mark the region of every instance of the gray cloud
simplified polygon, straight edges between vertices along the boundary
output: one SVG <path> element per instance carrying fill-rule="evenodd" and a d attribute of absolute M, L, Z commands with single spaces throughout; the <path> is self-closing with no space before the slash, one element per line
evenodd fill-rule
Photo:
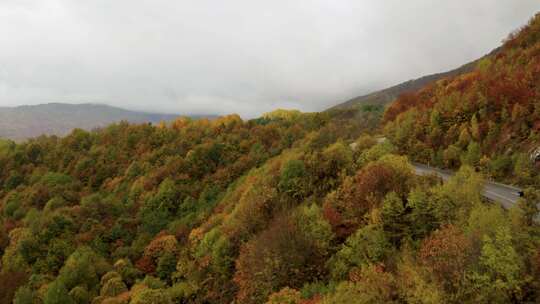
<path fill-rule="evenodd" d="M 0 106 L 52 102 L 100 102 L 132 109 L 182 113 L 239 113 L 245 117 L 251 117 L 278 107 L 297 108 L 306 111 L 320 110 L 351 97 L 426 74 L 447 70 L 479 57 L 496 47 L 507 34 L 522 25 L 540 9 L 540 2 L 536 0 L 469 0 L 447 1 L 419 0 L 274 0 L 270 1 L 250 0 L 114 0 L 0 0 Z"/>

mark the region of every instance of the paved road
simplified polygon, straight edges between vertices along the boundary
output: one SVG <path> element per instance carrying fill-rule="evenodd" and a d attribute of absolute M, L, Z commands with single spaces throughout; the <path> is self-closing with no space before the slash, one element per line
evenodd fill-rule
<path fill-rule="evenodd" d="M 484 197 L 492 201 L 500 203 L 505 209 L 508 209 L 515 205 L 523 192 L 521 189 L 515 187 L 494 182 L 486 181 L 482 193 Z M 435 174 L 445 181 L 449 179 L 454 173 L 454 172 L 448 170 L 444 170 L 417 163 L 412 163 L 413 166 L 417 175 L 422 175 Z M 377 143 L 382 143 L 388 140 L 384 137 L 376 137 Z M 350 145 L 352 149 L 356 149 L 356 144 L 354 143 Z M 540 202 L 538 205 L 540 210 Z M 540 220 L 540 213 L 539 215 L 539 222 Z"/>
<path fill-rule="evenodd" d="M 500 203 L 505 209 L 511 208 L 517 201 L 520 197 L 521 189 L 511 186 L 493 182 L 487 181 L 484 186 L 482 193 L 483 196 L 492 201 Z M 435 174 L 441 178 L 445 181 L 449 179 L 453 174 L 453 172 L 439 169 L 416 163 L 412 163 L 416 174 L 421 175 Z"/>

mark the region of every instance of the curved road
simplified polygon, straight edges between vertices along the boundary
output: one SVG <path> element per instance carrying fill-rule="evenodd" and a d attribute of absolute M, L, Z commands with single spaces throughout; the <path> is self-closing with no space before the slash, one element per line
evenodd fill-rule
<path fill-rule="evenodd" d="M 502 184 L 494 182 L 486 181 L 482 193 L 483 196 L 491 201 L 497 202 L 501 204 L 505 209 L 508 209 L 515 205 L 519 198 L 522 193 L 522 189 L 517 188 L 512 186 Z M 445 181 L 449 179 L 454 173 L 450 171 L 442 170 L 425 165 L 417 163 L 412 163 L 416 174 L 419 175 L 425 175 L 434 174 L 438 176 Z"/>
<path fill-rule="evenodd" d="M 500 203 L 505 209 L 509 209 L 516 204 L 518 200 L 523 194 L 523 190 L 519 188 L 512 186 L 489 181 L 486 181 L 482 191 L 482 195 L 489 200 L 495 202 Z M 434 174 L 440 177 L 444 181 L 448 180 L 454 173 L 453 171 L 443 170 L 422 164 L 411 162 L 412 165 L 417 175 L 425 175 Z M 387 140 L 384 136 L 376 138 L 377 143 L 382 143 Z M 353 150 L 357 147 L 354 142 L 351 146 Z M 538 206 L 540 210 L 540 202 Z M 539 216 L 539 222 L 540 220 L 540 214 Z"/>

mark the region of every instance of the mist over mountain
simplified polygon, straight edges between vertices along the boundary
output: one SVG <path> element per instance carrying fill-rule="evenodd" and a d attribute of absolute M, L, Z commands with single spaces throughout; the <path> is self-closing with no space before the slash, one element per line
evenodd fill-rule
<path fill-rule="evenodd" d="M 370 1 L 281 0 L 265 1 L 238 0 L 233 3 L 209 0 L 189 1 L 162 0 L 158 2 L 132 1 L 2 0 L 0 4 L 0 61 L 0 106 L 11 106 L 49 102 L 79 103 L 94 101 L 128 109 L 177 113 L 220 114 L 238 113 L 242 118 L 253 118 L 277 108 L 292 108 L 304 111 L 321 111 L 336 103 L 411 79 L 452 69 L 482 56 L 498 45 L 507 34 L 525 23 L 533 12 L 540 10 L 540 0 L 482 0 L 434 2 L 426 0 L 402 0 Z"/>
<path fill-rule="evenodd" d="M 416 91 L 429 84 L 445 78 L 455 76 L 469 72 L 473 70 L 481 59 L 495 54 L 500 51 L 500 48 L 496 48 L 486 56 L 463 65 L 458 68 L 445 72 L 438 73 L 425 76 L 404 82 L 397 85 L 374 92 L 369 94 L 356 97 L 332 107 L 329 109 L 336 109 L 357 108 L 363 105 L 387 105 L 393 101 L 402 94 Z"/>
<path fill-rule="evenodd" d="M 151 113 L 132 111 L 101 104 L 78 104 L 50 103 L 46 104 L 12 107 L 0 107 L 0 137 L 18 141 L 42 135 L 66 135 L 73 129 L 78 128 L 89 130 L 116 122 L 125 121 L 133 123 L 158 123 L 161 121 L 170 121 L 180 115 Z M 199 115 L 193 118 L 203 117 Z"/>
<path fill-rule="evenodd" d="M 213 119 L 135 112 L 98 104 L 51 104 L 0 109 L 0 135 L 18 140 L 0 139 L 0 304 L 269 304 L 540 303 L 540 12 L 525 25 L 508 36 L 501 47 L 490 54 L 450 72 L 426 76 L 320 112 L 279 109 L 245 120 L 241 113 L 225 115 Z M 234 112 L 234 105 L 212 102 L 211 109 Z M 461 17 L 446 13 L 450 20 L 435 18 L 435 23 L 450 24 Z M 444 31 L 432 29 L 448 40 L 451 50 L 468 45 L 453 44 Z M 399 61 L 411 61 L 404 47 L 398 47 Z M 432 16 L 429 11 L 416 10 L 405 17 Z M 64 135 L 21 139 L 43 133 Z M 265 107 L 254 98 L 253 108 L 259 111 Z M 139 86 L 129 81 L 128 91 Z M 484 4 L 483 9 L 492 14 L 491 6 Z M 471 8 L 459 2 L 459 9 Z M 425 28 L 413 33 L 421 36 Z"/>

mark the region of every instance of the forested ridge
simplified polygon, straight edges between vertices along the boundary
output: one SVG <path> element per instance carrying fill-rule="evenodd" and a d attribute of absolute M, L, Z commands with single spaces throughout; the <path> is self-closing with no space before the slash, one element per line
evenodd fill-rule
<path fill-rule="evenodd" d="M 530 161 L 531 153 L 540 146 L 540 16 L 536 16 L 527 26 L 509 36 L 505 43 L 496 54 L 482 59 L 474 70 L 468 73 L 439 81 L 415 93 L 402 95 L 387 109 L 384 119 L 386 123 L 386 135 L 398 146 L 399 150 L 408 154 L 416 161 L 433 164 L 439 167 L 456 168 L 464 164 L 476 167 L 489 177 L 523 184 L 540 186 L 540 182 Z"/>
<path fill-rule="evenodd" d="M 65 137 L 44 136 L 19 143 L 0 141 L 0 303 L 90 303 L 94 304 L 229 303 L 309 304 L 354 303 L 512 303 L 540 302 L 540 229 L 534 220 L 540 195 L 536 190 L 540 177 L 527 152 L 538 142 L 540 99 L 540 16 L 508 39 L 498 54 L 483 59 L 472 72 L 440 81 L 416 93 L 402 96 L 388 108 L 366 105 L 358 109 L 313 113 L 279 110 L 245 121 L 235 114 L 214 120 L 182 118 L 158 125 L 120 123 L 92 131 L 75 130 Z M 525 187 L 525 197 L 508 211 L 479 195 L 485 178 L 508 180 Z M 446 183 L 434 176 L 416 176 L 409 160 L 456 169 L 458 173 Z M 382 131 L 388 141 L 376 140 Z"/>

